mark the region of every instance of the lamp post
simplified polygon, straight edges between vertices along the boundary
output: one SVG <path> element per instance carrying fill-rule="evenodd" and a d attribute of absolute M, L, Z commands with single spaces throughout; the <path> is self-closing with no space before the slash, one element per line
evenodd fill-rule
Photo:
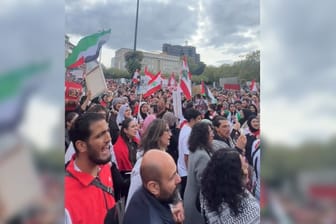
<path fill-rule="evenodd" d="M 139 0 L 137 0 L 137 4 L 136 15 L 135 32 L 134 41 L 134 48 L 133 50 L 135 53 L 136 49 L 137 35 L 138 18 L 139 3 Z"/>

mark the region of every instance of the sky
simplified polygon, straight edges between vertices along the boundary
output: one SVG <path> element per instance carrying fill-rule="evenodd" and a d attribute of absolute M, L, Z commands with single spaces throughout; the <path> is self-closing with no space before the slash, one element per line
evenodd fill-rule
<path fill-rule="evenodd" d="M 211 1 L 199 0 L 174 1 L 169 0 L 139 0 L 139 13 L 137 43 L 137 49 L 147 51 L 153 51 L 157 52 L 162 51 L 162 43 L 168 43 L 175 45 L 185 45 L 186 40 L 189 44 L 196 47 L 197 53 L 200 53 L 202 61 L 209 65 L 213 65 L 217 66 L 226 63 L 231 63 L 240 59 L 240 57 L 260 48 L 259 43 L 259 14 L 260 12 L 259 1 L 238 1 L 232 0 L 228 1 L 216 0 Z M 118 0 L 114 1 L 92 0 L 67 0 L 65 10 L 65 28 L 66 32 L 70 37 L 70 41 L 76 44 L 81 37 L 97 32 L 98 30 L 111 28 L 111 35 L 109 41 L 105 45 L 102 54 L 102 63 L 110 68 L 112 58 L 116 49 L 123 48 L 129 48 L 133 49 L 136 8 L 136 1 L 132 0 Z"/>
<path fill-rule="evenodd" d="M 261 8 L 261 100 L 262 107 L 261 122 L 263 135 L 273 142 L 293 145 L 297 145 L 305 141 L 325 141 L 336 136 L 336 105 L 335 101 L 336 93 L 335 89 L 336 77 L 336 45 L 335 41 L 336 35 L 336 30 L 332 28 L 336 26 L 335 16 L 333 10 L 335 3 L 329 0 L 321 2 L 307 1 L 262 1 Z"/>

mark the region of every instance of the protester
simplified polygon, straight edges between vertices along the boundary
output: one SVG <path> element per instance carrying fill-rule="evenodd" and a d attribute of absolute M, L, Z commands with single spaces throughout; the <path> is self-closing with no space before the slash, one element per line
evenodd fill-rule
<path fill-rule="evenodd" d="M 221 149 L 215 152 L 203 173 L 201 180 L 201 194 L 200 199 L 201 207 L 201 211 L 207 223 L 212 224 L 222 223 L 223 224 L 233 224 L 240 223 L 249 224 L 260 223 L 260 207 L 258 202 L 245 187 L 247 171 L 247 165 L 244 158 L 234 149 Z"/>
<path fill-rule="evenodd" d="M 131 178 L 131 184 L 127 201 L 126 207 L 127 207 L 132 196 L 137 189 L 141 187 L 142 183 L 140 175 L 140 166 L 142 159 L 143 154 L 150 150 L 154 148 L 159 149 L 166 152 L 167 147 L 170 143 L 171 133 L 169 129 L 168 125 L 164 120 L 160 119 L 155 119 L 148 127 L 141 142 L 141 146 L 139 154 L 140 154 L 140 158 L 137 161 L 132 171 Z M 183 206 L 180 195 L 177 190 L 172 207 L 172 211 L 175 221 L 182 222 L 184 218 L 184 211 Z"/>
<path fill-rule="evenodd" d="M 259 128 L 260 128 L 259 120 L 256 115 L 252 115 L 248 118 L 247 122 L 248 128 L 246 135 L 247 142 L 246 145 L 246 157 L 248 161 L 248 162 L 251 166 L 253 165 L 252 158 L 252 145 L 255 140 L 260 138 L 260 132 Z"/>
<path fill-rule="evenodd" d="M 178 149 L 179 153 L 178 160 L 177 165 L 178 163 L 178 172 L 181 177 L 181 185 L 180 192 L 183 200 L 183 197 L 187 181 L 188 169 L 187 165 L 188 163 L 189 150 L 188 141 L 192 128 L 195 124 L 201 120 L 201 113 L 195 109 L 191 108 L 185 111 L 184 116 L 187 121 L 188 122 L 184 125 L 180 131 L 178 145 Z"/>
<path fill-rule="evenodd" d="M 132 113 L 131 109 L 128 104 L 123 104 L 120 108 L 118 112 L 118 114 L 116 118 L 116 121 L 120 128 L 122 122 L 127 118 L 134 118 L 132 117 Z"/>
<path fill-rule="evenodd" d="M 115 200 L 113 196 L 107 192 L 91 183 L 96 180 L 107 187 L 113 189 L 113 187 L 109 163 L 111 159 L 110 146 L 111 138 L 108 129 L 108 125 L 103 115 L 96 113 L 85 113 L 78 117 L 69 132 L 70 140 L 73 142 L 76 154 L 67 167 L 66 172 L 69 174 L 65 176 L 65 207 L 66 223 L 103 223 L 109 210 L 113 208 L 115 204 Z"/>
<path fill-rule="evenodd" d="M 144 154 L 141 164 L 140 173 L 143 185 L 135 192 L 129 204 L 124 217 L 124 224 L 175 224 L 175 222 L 171 210 L 170 205 L 173 201 L 177 190 L 177 186 L 181 180 L 177 172 L 176 166 L 171 156 L 167 153 L 160 150 L 150 150 Z"/>
<path fill-rule="evenodd" d="M 118 167 L 120 171 L 124 174 L 131 172 L 132 169 L 136 161 L 136 155 L 139 142 L 137 138 L 138 124 L 134 120 L 130 118 L 126 118 L 126 119 L 122 121 L 121 126 L 120 134 L 115 144 L 114 145 L 114 150 Z"/>
<path fill-rule="evenodd" d="M 162 119 L 166 121 L 167 122 L 172 135 L 170 140 L 170 144 L 168 146 L 167 151 L 173 158 L 176 164 L 177 164 L 178 154 L 178 147 L 179 129 L 177 128 L 178 118 L 172 112 L 168 111 L 163 115 Z"/>
<path fill-rule="evenodd" d="M 212 148 L 213 132 L 210 125 L 206 122 L 201 121 L 194 125 L 191 132 L 188 143 L 189 143 L 189 150 L 190 152 L 188 162 L 188 175 L 187 182 L 184 195 L 185 220 L 184 224 L 193 224 L 197 223 L 201 224 L 204 223 L 201 214 L 197 209 L 196 204 L 197 199 L 199 195 L 200 191 L 201 178 L 204 170 L 207 164 L 210 159 L 212 152 Z"/>
<path fill-rule="evenodd" d="M 68 113 L 65 119 L 66 123 L 65 124 L 65 148 L 66 150 L 69 146 L 70 142 L 69 134 L 68 134 L 70 129 L 74 122 L 77 118 L 78 117 L 78 113 L 74 112 L 69 112 L 71 113 Z"/>
<path fill-rule="evenodd" d="M 229 121 L 225 118 L 220 116 L 214 117 L 213 124 L 215 132 L 214 133 L 213 148 L 215 151 L 221 148 L 236 148 L 236 150 L 242 154 L 245 154 L 246 138 L 247 137 L 243 135 L 239 135 L 235 144 L 233 140 L 232 140 Z M 238 130 L 233 129 L 233 132 L 236 132 Z M 237 127 L 238 126 L 240 124 L 236 123 Z"/>

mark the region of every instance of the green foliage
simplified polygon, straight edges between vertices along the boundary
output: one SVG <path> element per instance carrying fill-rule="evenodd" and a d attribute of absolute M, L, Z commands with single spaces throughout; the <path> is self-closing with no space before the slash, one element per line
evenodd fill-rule
<path fill-rule="evenodd" d="M 208 83 L 208 77 L 207 77 L 203 75 L 198 75 L 200 76 L 192 76 L 192 82 L 195 84 L 200 84 L 202 80 L 206 83 Z"/>
<path fill-rule="evenodd" d="M 136 70 L 137 69 L 141 70 L 141 62 L 143 59 L 143 53 L 139 51 L 134 51 L 136 52 L 131 51 L 126 53 L 125 56 L 126 65 L 125 66 L 127 70 L 131 77 L 128 78 L 131 78 Z"/>
<path fill-rule="evenodd" d="M 202 76 L 204 76 L 208 78 L 208 82 L 210 83 L 214 82 L 218 82 L 220 78 L 229 77 L 233 77 L 235 76 L 239 78 L 239 80 L 243 80 L 248 81 L 255 79 L 256 81 L 260 81 L 260 51 L 255 51 L 246 55 L 242 60 L 235 62 L 231 65 L 227 64 L 224 64 L 218 67 L 212 66 L 206 66 L 203 71 Z M 189 67 L 190 69 L 190 65 L 189 63 Z"/>
<path fill-rule="evenodd" d="M 204 63 L 205 62 L 196 63 L 190 58 L 188 58 L 188 63 L 189 71 L 190 71 L 192 75 L 201 75 L 203 73 L 206 66 Z"/>
<path fill-rule="evenodd" d="M 298 174 L 307 171 L 313 171 L 335 169 L 336 167 L 336 148 L 335 150 L 336 139 L 332 139 L 332 140 L 324 144 L 316 142 L 307 142 L 297 147 L 289 147 L 285 145 L 268 145 L 270 146 L 263 145 L 262 148 L 261 173 L 263 180 L 269 184 L 277 186 L 287 180 L 292 180 L 296 179 Z"/>
<path fill-rule="evenodd" d="M 106 68 L 108 69 L 103 69 L 104 74 L 105 78 L 110 79 L 114 79 L 125 78 L 129 79 L 130 78 L 130 74 L 127 71 L 118 69 L 116 68 Z"/>

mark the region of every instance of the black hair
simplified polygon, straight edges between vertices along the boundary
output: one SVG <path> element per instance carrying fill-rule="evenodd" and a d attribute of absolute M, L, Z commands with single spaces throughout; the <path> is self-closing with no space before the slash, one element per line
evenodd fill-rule
<path fill-rule="evenodd" d="M 208 123 L 204 122 L 197 122 L 193 127 L 188 141 L 189 149 L 190 152 L 194 152 L 199 148 L 203 148 L 207 150 L 208 152 L 212 152 L 212 148 L 211 144 L 209 140 L 209 126 L 211 129 L 211 127 Z"/>
<path fill-rule="evenodd" d="M 104 115 L 98 113 L 94 113 L 86 112 L 88 113 L 80 114 L 79 116 L 75 121 L 70 130 L 69 131 L 69 138 L 73 143 L 76 153 L 78 153 L 78 149 L 76 147 L 76 143 L 78 140 L 87 141 L 89 138 L 91 134 L 90 127 L 92 123 L 97 122 L 101 120 L 105 120 L 106 122 Z"/>
<path fill-rule="evenodd" d="M 201 113 L 201 112 L 193 108 L 190 108 L 186 110 L 184 114 L 185 119 L 189 122 L 193 119 L 195 119 L 202 114 Z"/>
<path fill-rule="evenodd" d="M 213 126 L 218 128 L 220 126 L 221 122 L 219 121 L 226 120 L 228 119 L 222 116 L 217 115 L 219 116 L 215 116 L 212 121 Z"/>
<path fill-rule="evenodd" d="M 129 142 L 129 138 L 124 131 L 124 130 L 129 128 L 129 124 L 134 120 L 131 118 L 127 118 L 125 119 L 121 122 L 120 135 L 127 144 Z"/>
<path fill-rule="evenodd" d="M 221 149 L 215 152 L 212 157 L 204 171 L 201 180 L 201 191 L 204 197 L 209 210 L 220 213 L 222 207 L 222 203 L 226 203 L 230 209 L 231 214 L 235 216 L 241 213 L 243 209 L 242 204 L 242 199 L 247 196 L 245 192 L 245 189 L 243 181 L 243 175 L 242 166 L 239 154 L 235 149 L 229 148 L 230 149 Z"/>

